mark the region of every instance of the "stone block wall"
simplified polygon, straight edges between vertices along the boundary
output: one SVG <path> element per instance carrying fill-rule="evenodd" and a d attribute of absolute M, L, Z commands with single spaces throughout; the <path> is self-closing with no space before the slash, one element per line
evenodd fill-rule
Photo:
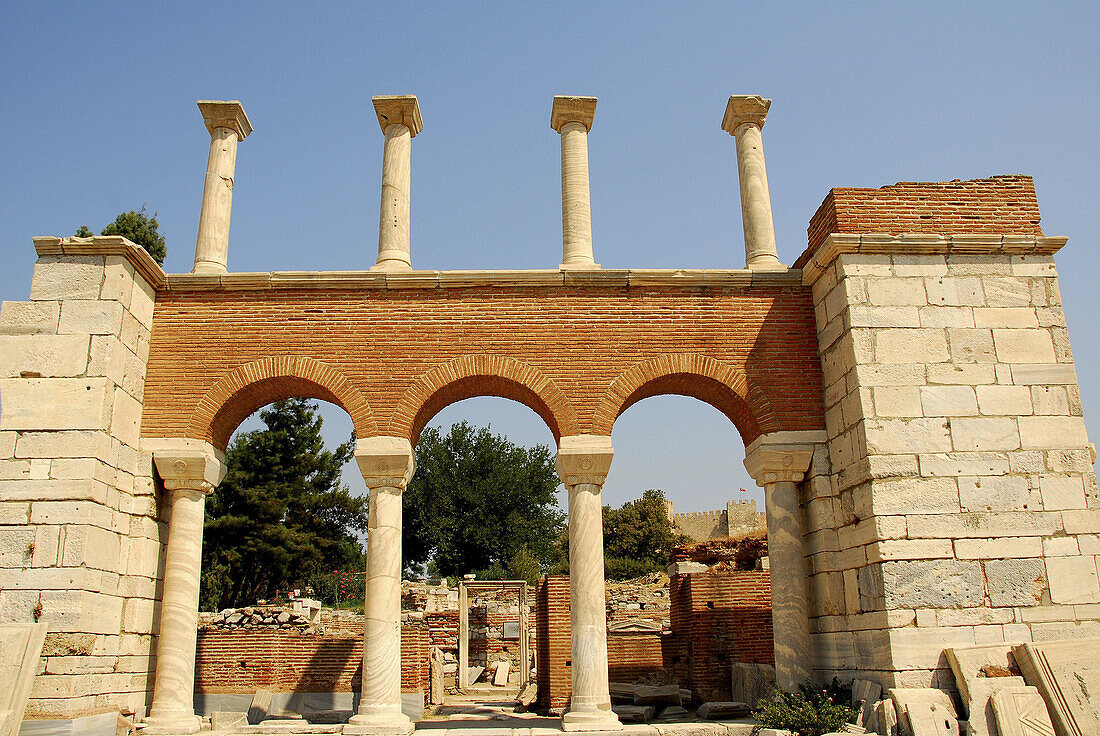
<path fill-rule="evenodd" d="M 946 199 L 940 185 L 929 185 L 933 206 L 944 235 L 833 234 L 825 237 L 802 258 L 805 282 L 812 284 L 824 375 L 828 450 L 817 455 L 803 492 L 817 665 L 822 675 L 859 673 L 890 686 L 954 687 L 942 649 L 991 642 L 1055 639 L 1100 634 L 1100 588 L 1097 575 L 1100 506 L 1053 257 L 1065 239 L 1037 236 L 1038 214 L 1028 180 L 1010 176 L 1004 181 L 954 182 Z M 921 190 L 911 185 L 891 193 L 893 206 L 879 193 L 836 219 L 892 206 L 908 212 L 905 197 L 917 198 Z"/>
<path fill-rule="evenodd" d="M 151 688 L 159 590 L 162 574 L 161 543 L 167 533 L 151 474 L 151 458 L 138 444 L 156 290 L 165 275 L 144 251 L 118 236 L 67 240 L 37 238 L 38 255 L 28 301 L 5 301 L 0 308 L 0 621 L 42 621 L 49 625 L 41 673 L 35 679 L 27 717 L 68 717 L 109 707 L 141 713 Z"/>

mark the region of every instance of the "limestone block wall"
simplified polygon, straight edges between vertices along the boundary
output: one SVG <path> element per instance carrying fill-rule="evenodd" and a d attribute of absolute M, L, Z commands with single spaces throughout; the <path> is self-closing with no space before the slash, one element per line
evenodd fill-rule
<path fill-rule="evenodd" d="M 1041 640 L 1100 635 L 1100 585 L 1098 581 L 1100 506 L 1053 257 L 1065 239 L 1015 234 L 1001 235 L 830 235 L 804 263 L 804 280 L 812 285 L 824 374 L 828 457 L 815 457 L 815 467 L 830 464 L 827 486 L 818 478 L 806 485 L 807 542 L 817 662 L 822 674 L 859 672 L 888 686 L 954 686 L 942 649 L 989 642 Z"/>
<path fill-rule="evenodd" d="M 28 301 L 5 301 L 0 308 L 0 621 L 44 621 L 49 627 L 40 674 L 36 678 L 26 716 L 70 716 L 109 706 L 140 713 L 151 690 L 158 590 L 162 573 L 161 542 L 166 534 L 151 477 L 151 459 L 138 445 L 156 287 L 165 275 L 144 251 L 118 236 L 65 240 L 36 238 L 38 255 Z"/>

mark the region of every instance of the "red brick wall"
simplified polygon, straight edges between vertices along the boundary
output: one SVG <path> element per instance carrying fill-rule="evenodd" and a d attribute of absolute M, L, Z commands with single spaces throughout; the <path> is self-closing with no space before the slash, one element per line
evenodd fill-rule
<path fill-rule="evenodd" d="M 808 249 L 794 265 L 800 268 L 830 233 L 878 233 L 895 235 L 903 233 L 1041 235 L 1039 210 L 1032 177 L 1011 175 L 976 180 L 929 183 L 904 182 L 879 188 L 833 188 L 811 219 L 808 229 Z"/>
<path fill-rule="evenodd" d="M 663 640 L 667 638 L 655 633 L 636 635 L 609 635 L 607 639 L 609 678 L 611 682 L 633 682 L 638 681 L 650 674 L 662 670 L 665 665 Z"/>
<path fill-rule="evenodd" d="M 568 705 L 571 693 L 570 595 L 568 576 L 550 576 L 538 581 L 535 592 L 536 606 L 535 614 L 536 636 L 535 654 L 539 704 L 542 709 L 553 711 L 563 711 Z"/>
<path fill-rule="evenodd" d="M 359 437 L 382 434 L 415 437 L 429 417 L 448 403 L 477 395 L 497 395 L 522 401 L 541 415 L 556 434 L 609 434 L 616 415 L 633 402 L 659 393 L 682 393 L 710 402 L 734 421 L 747 444 L 764 431 L 823 429 L 822 392 L 815 323 L 809 290 L 797 283 L 764 281 L 742 286 L 674 287 L 581 286 L 372 289 L 165 290 L 157 294 L 144 401 L 142 436 L 207 438 L 222 447 L 241 419 L 268 402 L 296 394 L 342 404 L 351 416 Z"/>
<path fill-rule="evenodd" d="M 750 662 L 774 664 L 769 572 L 738 572 L 699 573 L 674 577 L 671 586 L 673 632 L 686 638 L 689 679 L 684 685 L 691 688 L 695 697 L 701 700 L 730 700 L 731 662 Z"/>
<path fill-rule="evenodd" d="M 351 692 L 360 690 L 362 651 L 362 637 L 306 636 L 287 631 L 235 631 L 208 629 L 199 631 L 197 643 L 195 689 L 197 693 L 252 693 L 261 687 L 276 692 Z M 402 691 L 427 690 L 429 680 L 427 627 L 419 623 L 402 625 Z"/>

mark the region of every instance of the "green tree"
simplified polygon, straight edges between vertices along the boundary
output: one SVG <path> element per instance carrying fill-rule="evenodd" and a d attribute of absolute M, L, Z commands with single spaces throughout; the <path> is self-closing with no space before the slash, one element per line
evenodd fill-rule
<path fill-rule="evenodd" d="M 340 482 L 341 469 L 354 453 L 354 437 L 331 452 L 326 449 L 320 433 L 323 421 L 317 414 L 316 403 L 302 399 L 289 399 L 275 403 L 259 413 L 266 428 L 236 435 L 226 453 L 227 475 L 207 502 L 203 555 L 202 600 L 205 608 L 247 605 L 259 598 L 271 597 L 276 590 L 303 587 L 312 577 L 341 568 L 361 568 L 364 553 L 358 536 L 367 526 L 367 500 L 353 495 Z"/>
<path fill-rule="evenodd" d="M 650 489 L 644 492 L 642 498 L 625 504 L 617 510 L 607 506 L 603 506 L 603 527 L 605 551 L 605 573 L 608 579 L 626 579 L 662 570 L 668 565 L 668 558 L 671 548 L 685 541 L 685 537 L 676 533 L 666 511 L 663 491 Z"/>
<path fill-rule="evenodd" d="M 517 575 L 527 579 L 535 568 L 551 565 L 560 553 L 557 544 L 565 515 L 556 507 L 555 492 L 559 483 L 550 449 L 542 445 L 529 448 L 518 446 L 486 429 L 463 422 L 453 425 L 446 436 L 434 427 L 423 430 L 415 450 L 416 471 L 404 495 L 403 549 L 406 569 L 415 569 L 430 561 L 434 570 L 447 577 L 480 570 L 488 576 Z"/>
<path fill-rule="evenodd" d="M 117 235 L 125 237 L 134 243 L 144 248 L 159 265 L 163 265 L 166 254 L 166 247 L 165 238 L 158 233 L 159 224 L 155 212 L 151 218 L 145 214 L 145 204 L 140 211 L 131 211 L 122 213 L 117 216 L 114 222 L 110 223 L 101 231 L 101 235 Z M 94 233 L 86 226 L 81 226 L 75 233 L 75 237 L 91 237 Z"/>

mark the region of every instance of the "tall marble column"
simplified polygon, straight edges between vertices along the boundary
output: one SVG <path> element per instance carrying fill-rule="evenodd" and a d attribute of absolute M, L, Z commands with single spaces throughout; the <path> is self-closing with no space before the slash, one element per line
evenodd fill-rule
<path fill-rule="evenodd" d="M 563 717 L 562 726 L 565 731 L 622 730 L 622 725 L 611 709 L 608 675 L 601 491 L 613 457 L 610 437 L 593 435 L 574 435 L 560 438 L 555 467 L 568 492 L 571 617 L 572 691 L 569 709 Z"/>
<path fill-rule="evenodd" d="M 746 267 L 755 270 L 780 269 L 785 268 L 778 259 L 769 189 L 761 133 L 771 101 L 759 96 L 730 96 L 722 124 L 724 130 L 735 136 L 746 255 Z"/>
<path fill-rule="evenodd" d="M 237 144 L 253 131 L 240 101 L 198 101 L 198 105 L 211 136 L 211 142 L 202 200 L 193 273 L 200 274 L 223 274 L 227 272 L 228 239 L 229 235 Z"/>
<path fill-rule="evenodd" d="M 813 678 L 806 571 L 802 539 L 802 526 L 797 483 L 801 481 L 810 464 L 814 445 L 799 440 L 798 433 L 779 432 L 761 436 L 746 448 L 745 466 L 758 485 L 764 488 L 770 569 L 776 684 L 788 692 Z"/>
<path fill-rule="evenodd" d="M 197 733 L 200 729 L 202 719 L 195 714 L 193 701 L 202 543 L 205 499 L 225 476 L 224 457 L 208 444 L 186 440 L 161 440 L 165 449 L 154 450 L 154 464 L 171 499 L 171 511 L 160 619 L 153 702 L 144 732 L 156 736 Z"/>
<path fill-rule="evenodd" d="M 378 253 L 377 262 L 370 270 L 389 271 L 411 271 L 410 221 L 411 217 L 411 141 L 422 129 L 422 120 L 417 98 L 412 95 L 394 96 L 376 96 L 372 98 L 378 120 L 385 137 L 383 160 Z"/>
<path fill-rule="evenodd" d="M 596 97 L 556 96 L 553 102 L 550 126 L 561 135 L 562 220 L 563 226 L 563 260 L 560 269 L 589 269 L 600 268 L 595 262 L 593 249 L 587 136 L 592 126 L 597 101 Z"/>
<path fill-rule="evenodd" d="M 402 494 L 414 472 L 413 450 L 408 440 L 398 437 L 378 436 L 358 440 L 355 452 L 356 459 L 370 493 L 367 540 L 367 562 L 364 612 L 365 616 L 361 697 L 358 710 L 344 730 L 345 734 L 405 734 L 413 732 L 414 724 L 401 710 L 401 636 Z"/>

